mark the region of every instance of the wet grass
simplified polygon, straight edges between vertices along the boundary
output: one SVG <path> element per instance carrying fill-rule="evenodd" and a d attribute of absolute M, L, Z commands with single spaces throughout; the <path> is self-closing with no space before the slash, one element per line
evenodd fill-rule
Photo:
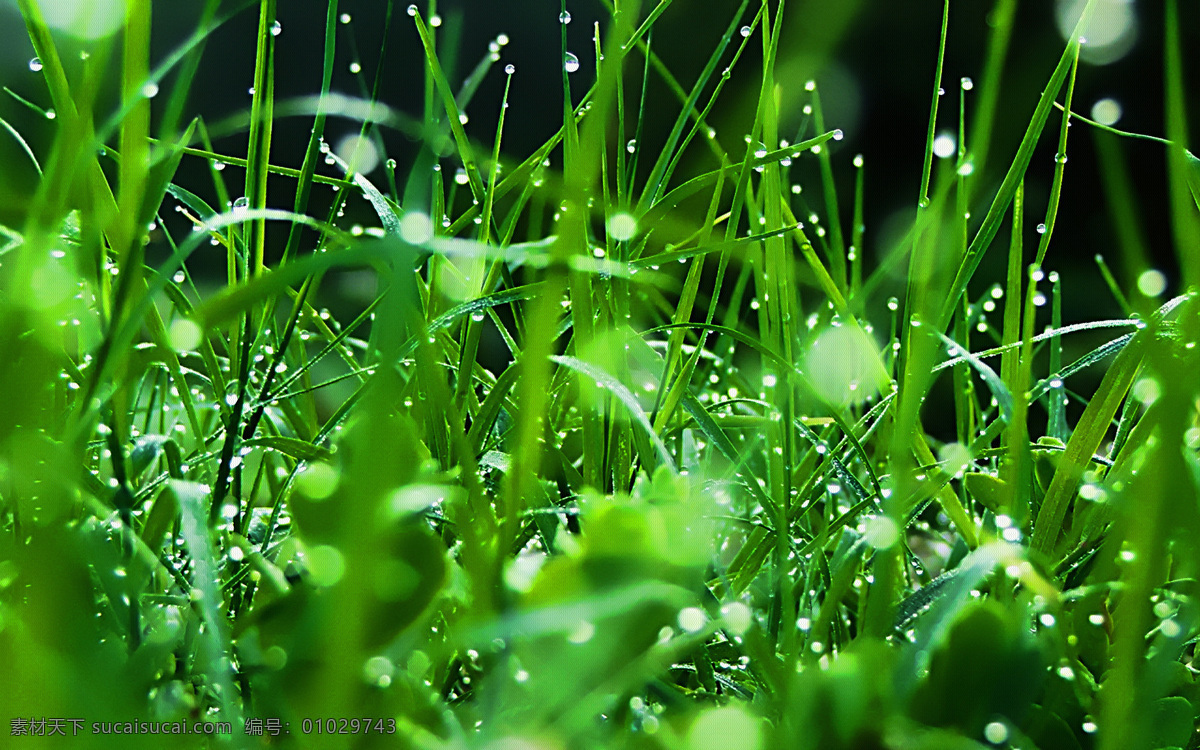
<path fill-rule="evenodd" d="M 12 735 L 35 732 L 37 718 L 84 719 L 77 742 L 116 747 L 92 722 L 229 722 L 231 735 L 181 738 L 183 746 L 799 748 L 1196 748 L 1200 435 L 1196 158 L 1189 151 L 1177 4 L 1168 1 L 1163 37 L 1169 206 L 1139 206 L 1119 148 L 1129 134 L 1074 114 L 1083 24 L 1031 89 L 1041 94 L 1014 128 L 997 103 L 1014 37 L 1014 0 L 998 0 L 980 80 L 943 81 L 951 3 L 943 3 L 938 47 L 923 51 L 934 73 L 915 217 L 898 246 L 867 253 L 863 198 L 873 154 L 846 155 L 814 82 L 804 87 L 804 116 L 795 134 L 780 99 L 784 3 L 732 6 L 696 80 L 680 80 L 654 49 L 655 32 L 671 34 L 668 5 L 615 4 L 586 55 L 561 34 L 561 92 L 546 93 L 556 132 L 528 154 L 506 146 L 506 103 L 522 72 L 504 61 L 505 37 L 463 78 L 443 55 L 450 29 L 433 6 L 378 7 L 389 36 L 423 50 L 423 95 L 417 103 L 385 101 L 381 67 L 356 96 L 335 93 L 334 68 L 347 62 L 344 9 L 326 4 L 322 77 L 309 97 L 276 99 L 276 47 L 288 43 L 272 1 L 203 5 L 195 35 L 161 61 L 151 60 L 149 0 L 130 1 L 121 32 L 78 48 L 32 0 L 18 0 L 45 87 L 36 101 L 9 92 L 0 126 L 37 170 L 18 225 L 0 228 L 0 509 L 0 704 Z M 1098 258 L 1121 318 L 1077 322 L 1062 300 L 1073 279 L 1055 270 L 1068 155 L 1099 161 L 1117 232 L 1120 279 Z M 251 106 L 219 124 L 188 116 L 186 99 L 211 34 L 230 18 L 258 12 Z M 1142 219 L 1171 222 L 1183 293 L 1161 300 L 1138 228 Z M 497 127 L 482 140 L 463 114 L 486 86 L 504 91 Z M 714 120 L 734 89 L 751 90 L 745 138 L 715 131 Z M 50 147 L 35 150 L 5 108 L 53 112 Z M 293 116 L 313 125 L 304 153 L 279 153 L 275 126 Z M 663 142 L 647 141 L 648 90 L 672 96 Z M 359 138 L 330 145 L 324 136 L 329 115 L 356 120 Z M 396 130 L 416 144 L 406 172 L 385 150 Z M 209 184 L 181 184 L 183 159 L 207 163 Z M 358 301 L 335 297 L 344 279 L 370 279 Z M 937 132 L 956 130 L 956 153 L 935 158 Z M 97 103 L 110 75 L 122 92 L 114 112 Z M 1045 206 L 1031 204 L 1025 183 L 1048 177 Z M 1038 144 L 1055 144 L 1052 173 L 1033 163 Z M 1009 154 L 991 141 L 1006 127 L 1021 140 Z M 161 747 L 158 737 L 125 737 L 120 747 Z M 289 204 L 273 202 L 272 180 L 289 182 Z M 374 227 L 342 218 L 368 206 Z M 243 134 L 244 154 L 213 148 Z"/>

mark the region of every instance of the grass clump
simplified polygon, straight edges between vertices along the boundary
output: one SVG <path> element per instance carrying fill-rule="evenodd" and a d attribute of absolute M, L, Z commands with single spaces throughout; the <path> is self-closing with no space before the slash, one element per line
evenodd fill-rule
<path fill-rule="evenodd" d="M 76 741 L 107 747 L 109 723 L 143 722 L 120 746 L 159 746 L 147 723 L 212 724 L 181 739 L 185 746 L 798 748 L 1196 748 L 1200 443 L 1196 209 L 1176 4 L 1168 2 L 1164 25 L 1169 213 L 1184 292 L 1164 303 L 1105 272 L 1123 317 L 1071 322 L 1055 252 L 1070 223 L 1060 210 L 1068 159 L 1093 126 L 1110 195 L 1133 195 L 1110 127 L 1073 113 L 1086 16 L 1029 94 L 1018 129 L 999 113 L 1016 2 L 997 1 L 981 79 L 944 92 L 952 9 L 945 1 L 937 46 L 923 51 L 935 69 L 915 213 L 900 241 L 869 254 L 864 195 L 871 153 L 847 158 L 813 81 L 795 98 L 788 14 L 836 32 L 844 12 L 744 1 L 723 11 L 718 40 L 693 78 L 676 77 L 654 38 L 672 32 L 671 2 L 608 4 L 586 55 L 569 40 L 564 4 L 552 102 L 554 133 L 527 153 L 513 153 L 506 105 L 522 74 L 503 60 L 506 36 L 464 77 L 453 68 L 456 31 L 433 7 L 374 7 L 391 38 L 422 52 L 423 93 L 416 104 L 385 100 L 384 44 L 373 83 L 352 96 L 335 91 L 350 18 L 336 0 L 326 3 L 322 76 L 307 96 L 276 96 L 283 31 L 275 1 L 202 4 L 194 34 L 160 60 L 151 57 L 151 2 L 131 0 L 103 34 L 33 0 L 18 0 L 44 88 L 3 105 L 37 110 L 50 139 L 0 121 L 33 170 L 0 254 L 0 665 L 10 735 L 36 734 L 38 717 L 82 718 Z M 213 33 L 255 12 L 253 87 L 247 110 L 214 124 L 188 115 L 188 96 Z M 1145 279 L 1134 205 L 1116 206 L 1123 274 Z M 492 85 L 504 90 L 495 128 L 483 141 L 464 113 Z M 285 123 L 302 118 L 303 149 L 280 152 Z M 327 143 L 329 117 L 350 118 L 359 133 Z M 1048 143 L 1057 157 L 1047 182 L 1034 158 Z M 947 154 L 937 142 L 947 121 L 958 134 Z M 817 72 L 830 52 L 822 47 L 800 65 Z M 729 118 L 744 125 L 744 139 L 715 129 Z"/>

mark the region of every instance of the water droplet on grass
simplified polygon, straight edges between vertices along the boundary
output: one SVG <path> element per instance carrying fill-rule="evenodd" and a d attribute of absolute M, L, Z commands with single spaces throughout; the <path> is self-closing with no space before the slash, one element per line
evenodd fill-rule
<path fill-rule="evenodd" d="M 339 17 L 340 23 L 345 24 L 349 24 L 352 19 L 351 15 L 348 13 L 342 13 Z"/>
<path fill-rule="evenodd" d="M 560 14 L 558 18 L 560 23 L 565 25 L 571 22 L 572 18 L 571 14 L 567 11 L 563 10 Z"/>
<path fill-rule="evenodd" d="M 874 549 L 889 549 L 898 543 L 900 536 L 899 526 L 889 516 L 874 516 L 865 520 L 863 537 Z"/>
<path fill-rule="evenodd" d="M 969 77 L 961 77 L 960 83 L 962 90 L 967 91 L 972 90 L 974 86 L 973 80 Z"/>
<path fill-rule="evenodd" d="M 360 73 L 362 68 L 360 63 L 356 61 L 350 63 L 349 68 L 350 73 L 356 74 Z"/>
<path fill-rule="evenodd" d="M 505 73 L 510 76 L 514 74 L 516 69 L 514 64 L 508 64 L 505 68 Z"/>
<path fill-rule="evenodd" d="M 637 231 L 637 223 L 636 218 L 627 212 L 616 212 L 609 219 L 607 225 L 609 235 L 614 239 L 620 241 L 625 241 L 630 239 L 636 235 Z"/>
<path fill-rule="evenodd" d="M 933 144 L 933 153 L 940 158 L 947 158 L 953 155 L 956 149 L 956 138 L 948 133 L 942 133 L 935 138 Z"/>
<path fill-rule="evenodd" d="M 1161 389 L 1157 379 L 1150 377 L 1143 377 L 1136 381 L 1131 390 L 1131 395 L 1138 401 L 1147 406 L 1157 401 L 1161 394 Z"/>
<path fill-rule="evenodd" d="M 726 629 L 733 635 L 742 635 L 749 630 L 752 623 L 752 613 L 746 605 L 740 602 L 731 602 L 721 607 L 721 614 L 724 620 Z"/>
<path fill-rule="evenodd" d="M 704 610 L 697 607 L 688 607 L 681 610 L 677 618 L 680 627 L 684 630 L 691 633 L 697 632 L 704 628 L 707 621 L 707 616 Z"/>
<path fill-rule="evenodd" d="M 153 81 L 150 81 L 143 85 L 141 92 L 144 97 L 149 98 L 154 98 L 159 92 L 159 87 L 157 83 Z"/>
<path fill-rule="evenodd" d="M 752 31 L 751 26 L 743 26 L 740 30 L 740 34 L 743 38 L 747 38 L 751 35 Z"/>
<path fill-rule="evenodd" d="M 28 65 L 29 69 L 33 72 L 41 72 L 43 69 L 43 64 L 39 57 L 34 57 L 29 61 Z"/>
<path fill-rule="evenodd" d="M 276 20 L 273 24 L 270 30 L 271 35 L 277 37 L 282 33 L 282 25 L 280 21 Z"/>
<path fill-rule="evenodd" d="M 999 745 L 1007 741 L 1009 734 L 1007 726 L 1003 722 L 994 721 L 987 724 L 984 729 L 984 736 L 987 741 L 995 745 Z"/>
<path fill-rule="evenodd" d="M 1043 223 L 1039 223 L 1036 227 L 1036 231 L 1039 235 L 1044 234 L 1047 230 L 1047 226 Z"/>
<path fill-rule="evenodd" d="M 1102 125 L 1111 126 L 1120 120 L 1123 113 L 1123 109 L 1120 103 L 1114 99 L 1110 98 L 1102 98 L 1094 103 L 1091 109 L 1091 118 Z"/>
<path fill-rule="evenodd" d="M 400 236 L 404 241 L 414 245 L 419 245 L 429 241 L 433 235 L 433 226 L 429 216 L 418 211 L 409 211 L 401 218 L 399 228 Z"/>
<path fill-rule="evenodd" d="M 1161 271 L 1154 269 L 1149 269 L 1140 274 L 1137 281 L 1137 286 L 1140 293 L 1147 297 L 1158 297 L 1164 293 L 1166 289 L 1167 283 L 1166 277 Z"/>
<path fill-rule="evenodd" d="M 198 347 L 203 338 L 203 333 L 200 327 L 193 321 L 186 319 L 182 319 L 172 322 L 168 332 L 168 340 L 172 348 L 177 352 L 192 351 Z"/>
<path fill-rule="evenodd" d="M 565 56 L 563 65 L 564 69 L 567 73 L 573 73 L 579 70 L 580 64 L 579 58 L 574 54 L 568 51 Z"/>

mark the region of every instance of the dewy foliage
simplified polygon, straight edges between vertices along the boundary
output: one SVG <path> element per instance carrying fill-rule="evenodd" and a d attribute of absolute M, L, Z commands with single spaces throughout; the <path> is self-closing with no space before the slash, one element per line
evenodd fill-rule
<path fill-rule="evenodd" d="M 1127 317 L 1065 324 L 1055 240 L 1073 229 L 1058 212 L 1072 118 L 1074 161 L 1091 158 L 1072 108 L 1081 44 L 1077 32 L 1034 81 L 1005 81 L 1017 0 L 995 0 L 980 82 L 943 94 L 952 3 L 926 20 L 941 31 L 937 48 L 911 50 L 936 69 L 915 218 L 899 247 L 866 252 L 863 199 L 871 155 L 847 158 L 813 82 L 802 88 L 803 118 L 788 108 L 805 74 L 818 77 L 859 3 L 721 3 L 720 36 L 694 81 L 677 78 L 653 39 L 675 33 L 671 2 L 610 1 L 589 51 L 567 44 L 568 7 L 561 5 L 561 88 L 545 95 L 557 131 L 529 154 L 504 145 L 505 109 L 493 133 L 481 133 L 465 118 L 476 91 L 522 86 L 500 39 L 465 77 L 454 72 L 455 23 L 444 23 L 436 7 L 368 3 L 390 42 L 422 50 L 424 95 L 418 102 L 381 102 L 383 65 L 358 97 L 334 92 L 351 17 L 327 0 L 323 74 L 306 97 L 275 101 L 276 48 L 290 43 L 273 0 L 191 3 L 196 32 L 161 60 L 151 59 L 151 1 L 18 0 L 41 88 L 0 102 L 0 124 L 20 159 L 0 169 L 28 177 L 16 224 L 0 228 L 0 711 L 17 748 L 42 718 L 83 719 L 78 746 L 163 747 L 160 736 L 100 737 L 92 722 L 228 722 L 231 734 L 176 736 L 176 747 L 649 748 L 1196 748 L 1200 476 L 1200 308 L 1193 287 L 1163 305 L 1132 285 L 1146 267 L 1122 156 L 1110 128 L 1096 142 L 1121 242 L 1122 282 L 1100 265 Z M 1168 1 L 1163 34 L 1169 207 L 1181 279 L 1200 283 L 1197 161 L 1188 150 L 1179 10 Z M 188 113 L 188 94 L 214 30 L 243 13 L 257 17 L 251 106 L 213 125 Z M 1047 142 L 1058 149 L 1045 212 L 1027 202 L 1025 182 L 1048 178 L 1032 157 Z M 280 153 L 278 122 L 300 116 L 313 130 L 303 153 Z M 325 144 L 329 115 L 361 127 L 350 151 Z M 338 278 L 366 278 L 368 295 L 324 309 Z M 935 131 L 958 126 L 958 155 L 934 159 Z M 367 167 L 398 130 L 412 153 Z M 669 128 L 651 129 L 653 91 L 668 92 Z M 208 165 L 212 184 L 182 184 L 184 159 Z M 27 139 L 14 115 L 31 107 L 47 130 Z M 1015 121 L 1000 116 L 1003 86 L 1023 91 Z M 370 208 L 378 227 L 347 226 L 346 206 Z M 1003 132 L 1021 140 L 1010 154 L 991 140 Z"/>

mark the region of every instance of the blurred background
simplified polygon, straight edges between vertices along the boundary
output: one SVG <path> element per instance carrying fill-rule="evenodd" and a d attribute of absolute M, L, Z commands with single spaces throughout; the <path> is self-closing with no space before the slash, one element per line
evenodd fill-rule
<path fill-rule="evenodd" d="M 869 273 L 898 243 L 915 214 L 943 3 L 887 0 L 795 1 L 787 3 L 778 71 L 782 108 L 781 137 L 793 138 L 804 119 L 805 82 L 817 80 L 828 128 L 842 128 L 846 138 L 831 144 L 844 227 L 849 228 L 856 154 L 865 158 L 865 269 Z M 1064 322 L 1123 316 L 1093 261 L 1097 252 L 1107 257 L 1123 289 L 1132 296 L 1142 283 L 1141 308 L 1179 292 L 1166 193 L 1166 150 L 1161 144 L 1114 137 L 1078 122 L 1072 127 L 1061 207 L 1046 266 L 1063 276 Z M 526 157 L 556 131 L 562 116 L 560 4 L 543 0 L 443 0 L 420 10 L 438 26 L 440 54 L 454 87 L 489 54 L 499 54 L 468 108 L 465 130 L 485 152 L 491 149 L 505 84 L 504 66 L 514 64 L 503 142 L 504 159 L 509 166 Z M 1075 91 L 1075 110 L 1133 132 L 1163 135 L 1163 24 L 1161 3 L 1099 0 Z M 385 0 L 342 0 L 333 90 L 351 96 L 367 96 L 379 70 L 381 101 L 420 121 L 424 82 L 420 44 L 405 3 L 395 3 L 389 25 Z M 1018 2 L 988 166 L 976 174 L 974 225 L 983 216 L 1084 1 Z M 246 118 L 253 81 L 257 3 L 226 1 L 220 11 L 231 18 L 209 38 L 185 113 L 235 125 L 215 142 L 217 152 L 244 157 Z M 0 94 L 0 113 L 43 159 L 49 152 L 56 123 L 35 109 L 51 105 L 13 0 L 0 0 L 0 79 L 9 93 Z M 650 44 L 686 90 L 694 83 L 738 7 L 732 0 L 676 0 L 655 26 Z M 963 76 L 977 84 L 967 95 L 968 126 L 979 89 L 994 3 L 974 0 L 952 2 L 938 133 L 954 138 Z M 325 0 L 287 0 L 278 5 L 277 102 L 319 91 Z M 757 30 L 710 119 L 722 148 L 740 159 L 753 118 L 761 47 Z M 568 0 L 567 47 L 582 63 L 570 79 L 576 102 L 595 76 L 594 24 L 605 34 L 606 7 L 596 0 Z M 0 223 L 18 229 L 37 175 L 11 135 L 0 132 Z M 1130 249 L 1117 240 L 1097 149 L 1105 144 L 1133 179 L 1140 236 Z M 678 98 L 650 72 L 638 166 L 646 172 L 678 113 Z M 1043 217 L 1053 169 L 1059 118 L 1053 114 L 1027 177 L 1026 223 L 1032 245 L 1034 227 Z M 163 59 L 196 28 L 200 3 L 154 2 L 153 55 Z M 383 161 L 395 158 L 400 185 L 421 144 L 399 131 L 381 129 L 383 147 L 363 169 L 376 184 L 386 185 Z M 299 168 L 312 122 L 306 116 L 276 122 L 271 162 Z M 119 38 L 87 39 L 106 31 L 93 24 L 58 38 L 70 66 L 78 70 L 80 52 L 94 52 Z M 216 200 L 208 163 L 185 157 L 176 181 L 210 201 Z M 822 207 L 817 160 L 800 158 L 791 172 L 809 206 Z M 359 122 L 331 117 L 325 137 L 339 151 L 353 144 Z M 711 152 L 695 143 L 674 182 L 716 166 Z M 992 252 L 981 267 L 972 300 L 1002 276 L 1003 252 Z M 1184 51 L 1198 48 L 1200 11 L 1184 2 L 1181 21 Z M 378 225 L 366 201 L 349 200 L 344 224 Z M 119 57 L 115 50 L 109 60 L 110 80 L 97 112 L 114 111 Z M 271 204 L 290 208 L 294 183 L 273 177 Z M 627 66 L 627 98 L 639 95 L 642 58 L 636 54 Z M 312 213 L 319 216 L 333 198 L 330 188 L 317 186 Z M 153 104 L 160 115 L 175 77 L 167 75 Z M 232 196 L 240 195 L 241 170 L 223 171 Z M 122 0 L 95 2 L 119 21 Z M 276 228 L 270 239 L 277 252 L 287 230 Z M 884 289 L 878 301 L 902 290 L 899 280 Z M 49 17 L 67 3 L 41 2 Z M 953 155 L 953 140 L 938 143 Z"/>

